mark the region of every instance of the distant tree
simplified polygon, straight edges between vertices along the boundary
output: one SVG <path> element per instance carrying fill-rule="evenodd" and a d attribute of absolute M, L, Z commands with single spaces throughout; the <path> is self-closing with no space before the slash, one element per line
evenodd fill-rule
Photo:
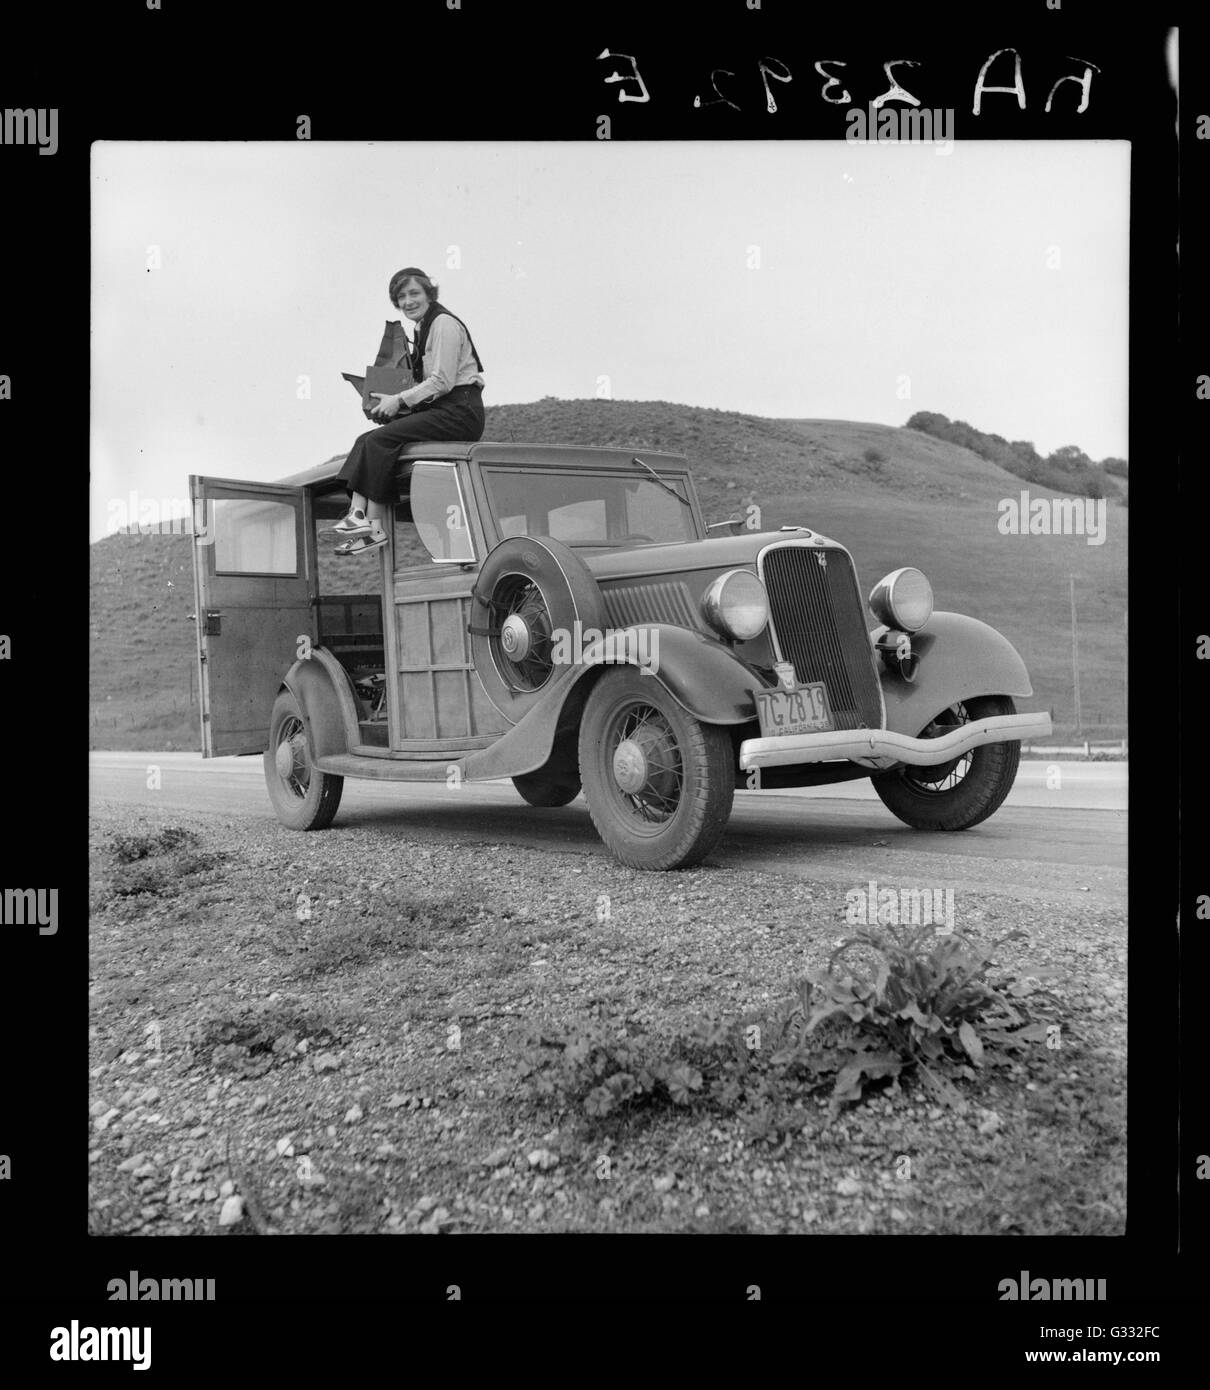
<path fill-rule="evenodd" d="M 913 429 L 939 438 L 938 430 L 949 425 L 947 417 L 937 413 L 920 411 L 913 414 L 905 424 L 905 428 Z"/>
<path fill-rule="evenodd" d="M 1101 460 L 1100 466 L 1106 473 L 1117 477 L 1128 478 L 1128 463 L 1126 459 L 1115 457 L 1107 457 Z"/>
<path fill-rule="evenodd" d="M 1076 445 L 1065 445 L 1054 451 L 1049 457 L 1053 461 L 1061 466 L 1079 468 L 1092 467 L 1092 461 L 1088 455 Z"/>
<path fill-rule="evenodd" d="M 1031 440 L 1007 441 L 998 434 L 981 432 L 964 420 L 949 421 L 943 414 L 922 411 L 914 414 L 905 426 L 970 450 L 979 456 L 1000 466 L 1017 477 L 1057 491 L 1092 497 L 1115 496 L 1119 491 L 1108 476 L 1108 471 L 1097 466 L 1089 456 L 1076 445 L 1065 445 L 1043 458 Z M 1113 460 L 1122 466 L 1121 476 L 1125 476 L 1125 461 Z"/>

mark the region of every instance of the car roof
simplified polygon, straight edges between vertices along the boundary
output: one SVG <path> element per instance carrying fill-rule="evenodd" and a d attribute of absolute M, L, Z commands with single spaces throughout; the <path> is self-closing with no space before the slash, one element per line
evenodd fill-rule
<path fill-rule="evenodd" d="M 415 460 L 453 461 L 468 459 L 478 462 L 493 462 L 516 466 L 521 465 L 598 468 L 604 465 L 631 466 L 636 453 L 648 464 L 670 471 L 688 471 L 688 462 L 684 456 L 643 449 L 604 448 L 574 445 L 526 444 L 480 440 L 475 442 L 455 441 L 426 441 L 404 445 L 400 452 L 400 464 Z M 339 455 L 309 469 L 274 480 L 281 485 L 311 486 L 326 484 L 337 477 L 348 455 Z"/>

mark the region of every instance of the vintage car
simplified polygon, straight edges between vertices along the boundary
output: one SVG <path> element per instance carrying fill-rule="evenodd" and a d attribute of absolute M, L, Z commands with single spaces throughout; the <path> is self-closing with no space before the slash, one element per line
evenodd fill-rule
<path fill-rule="evenodd" d="M 337 557 L 325 532 L 348 507 L 338 459 L 273 484 L 194 477 L 196 599 L 204 755 L 263 753 L 268 792 L 281 822 L 300 831 L 327 827 L 337 812 L 345 777 L 437 783 L 452 795 L 467 781 L 509 778 L 530 806 L 563 807 L 582 791 L 599 836 L 622 863 L 659 871 L 695 864 L 717 845 L 738 789 L 798 787 L 868 777 L 885 805 L 910 827 L 962 831 L 992 815 L 1014 783 L 1021 740 L 1049 734 L 1049 715 L 1016 713 L 1013 699 L 1033 694 L 1024 662 L 1003 635 L 974 617 L 933 609 L 932 588 L 918 568 L 898 568 L 873 587 L 868 625 L 853 561 L 845 546 L 804 526 L 754 533 L 733 520 L 706 527 L 685 458 L 653 451 L 482 442 L 408 445 L 401 453 L 388 545 L 361 557 Z"/>

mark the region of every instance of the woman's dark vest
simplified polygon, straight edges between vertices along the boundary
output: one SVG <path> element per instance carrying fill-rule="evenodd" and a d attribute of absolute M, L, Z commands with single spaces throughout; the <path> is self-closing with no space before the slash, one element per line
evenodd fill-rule
<path fill-rule="evenodd" d="M 414 382 L 419 383 L 424 380 L 423 359 L 428 336 L 432 323 L 439 315 L 446 314 L 459 323 L 466 333 L 477 370 L 481 373 L 484 369 L 466 324 L 437 301 L 433 301 L 419 324 L 412 364 L 412 371 Z"/>
<path fill-rule="evenodd" d="M 456 320 L 466 331 L 477 370 L 483 372 L 483 366 L 465 323 L 438 302 L 434 300 L 418 327 L 414 357 L 410 349 L 400 321 L 387 321 L 374 366 L 390 365 L 410 369 L 414 382 L 418 384 L 424 380 L 423 355 L 432 321 L 443 312 Z"/>

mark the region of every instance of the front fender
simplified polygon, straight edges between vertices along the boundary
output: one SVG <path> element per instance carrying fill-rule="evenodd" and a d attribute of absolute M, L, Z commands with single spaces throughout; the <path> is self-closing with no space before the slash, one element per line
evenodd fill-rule
<path fill-rule="evenodd" d="M 702 722 L 723 725 L 744 723 L 756 718 L 751 689 L 766 685 L 756 670 L 733 654 L 723 643 L 693 629 L 658 623 L 635 624 L 585 648 L 583 658 L 586 670 L 605 664 L 630 664 L 648 672 L 651 679 L 658 680 L 688 713 Z"/>
<path fill-rule="evenodd" d="M 880 678 L 886 706 L 886 729 L 915 738 L 938 714 L 956 702 L 983 695 L 1031 696 L 1033 692 L 1027 669 L 1019 653 L 1004 636 L 985 622 L 962 614 L 942 611 L 934 612 L 924 630 L 911 635 L 913 652 L 920 658 L 915 682 L 909 683 L 879 662 Z M 890 629 L 882 625 L 870 635 L 873 642 Z"/>
<path fill-rule="evenodd" d="M 538 771 L 549 759 L 557 735 L 573 735 L 591 681 L 610 666 L 626 664 L 651 671 L 650 679 L 661 684 L 694 718 L 712 724 L 733 725 L 751 722 L 756 716 L 750 689 L 763 686 L 762 677 L 721 644 L 691 630 L 664 624 L 636 624 L 589 644 L 579 653 L 570 676 L 549 691 L 488 748 L 469 753 L 463 763 L 464 775 L 471 781 Z"/>
<path fill-rule="evenodd" d="M 314 647 L 309 658 L 296 661 L 283 678 L 283 684 L 295 698 L 300 708 L 312 758 L 317 758 L 346 753 L 360 742 L 357 704 L 350 678 L 339 662 L 324 648 Z"/>

